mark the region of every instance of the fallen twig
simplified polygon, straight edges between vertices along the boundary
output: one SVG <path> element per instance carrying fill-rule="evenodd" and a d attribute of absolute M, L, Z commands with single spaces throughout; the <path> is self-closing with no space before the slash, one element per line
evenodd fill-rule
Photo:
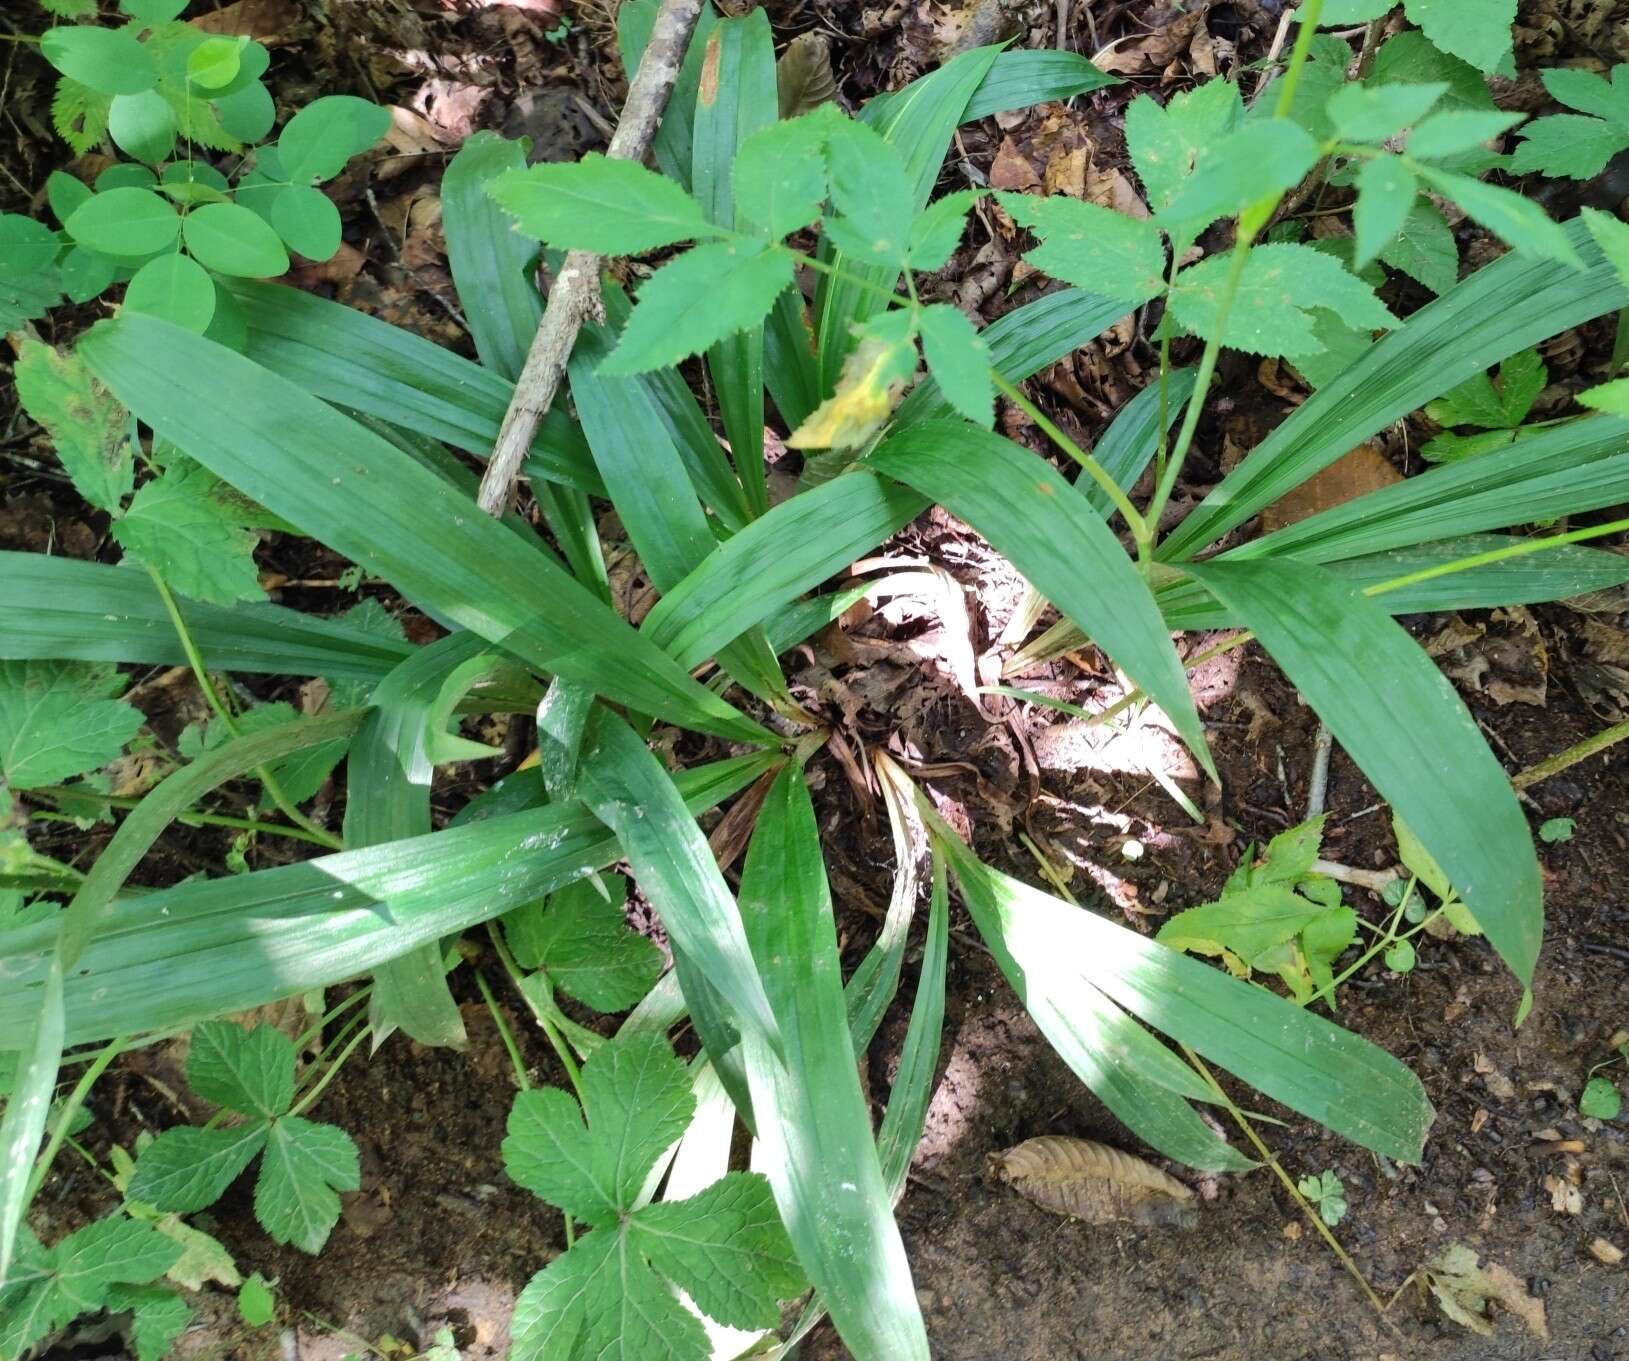
<path fill-rule="evenodd" d="M 478 492 L 478 505 L 489 514 L 501 517 L 509 503 L 513 484 L 542 419 L 550 409 L 582 323 L 600 312 L 599 281 L 601 256 L 585 251 L 570 251 L 553 283 L 547 305 L 516 386 Z M 648 43 L 631 82 L 619 122 L 606 153 L 609 158 L 644 160 L 684 59 L 703 0 L 663 0 Z"/>

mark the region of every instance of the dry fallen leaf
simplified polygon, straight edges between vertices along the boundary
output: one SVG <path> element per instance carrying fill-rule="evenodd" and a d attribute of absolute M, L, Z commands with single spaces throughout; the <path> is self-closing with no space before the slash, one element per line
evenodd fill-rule
<path fill-rule="evenodd" d="M 1506 1267 L 1493 1263 L 1479 1268 L 1477 1252 L 1464 1244 L 1456 1243 L 1446 1248 L 1421 1270 L 1421 1276 L 1445 1314 L 1452 1320 L 1484 1336 L 1493 1335 L 1495 1325 L 1487 1306 L 1495 1303 L 1517 1316 L 1532 1333 L 1542 1339 L 1548 1338 L 1544 1303 L 1527 1293 L 1521 1282 Z"/>
<path fill-rule="evenodd" d="M 988 1156 L 989 1171 L 1041 1207 L 1094 1224 L 1128 1221 L 1149 1227 L 1192 1227 L 1197 1218 L 1193 1191 L 1158 1168 L 1132 1155 L 1096 1142 L 1064 1136 L 1042 1136 Z"/>
<path fill-rule="evenodd" d="M 189 21 L 191 26 L 203 32 L 221 35 L 246 36 L 267 45 L 275 45 L 288 39 L 290 32 L 303 19 L 301 7 L 293 0 L 236 0 L 222 8 Z"/>
<path fill-rule="evenodd" d="M 1266 508 L 1261 516 L 1263 532 L 1268 532 L 1296 523 L 1322 511 L 1341 505 L 1359 496 L 1400 482 L 1402 478 L 1375 442 L 1364 442 Z"/>
<path fill-rule="evenodd" d="M 1592 1240 L 1589 1246 L 1589 1250 L 1594 1257 L 1603 1264 L 1608 1266 L 1617 1265 L 1624 1260 L 1624 1251 L 1606 1239 L 1598 1236 Z"/>
<path fill-rule="evenodd" d="M 776 64 L 779 112 L 781 119 L 788 119 L 812 112 L 822 104 L 836 99 L 837 93 L 828 38 L 818 31 L 812 30 L 798 35 L 789 43 Z"/>

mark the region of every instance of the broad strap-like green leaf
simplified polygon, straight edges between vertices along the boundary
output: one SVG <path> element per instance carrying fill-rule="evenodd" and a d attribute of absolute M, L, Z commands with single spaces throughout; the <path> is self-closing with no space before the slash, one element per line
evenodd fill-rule
<path fill-rule="evenodd" d="M 636 881 L 659 910 L 670 939 L 731 1008 L 741 1026 L 753 1028 L 775 1052 L 781 1048 L 778 1028 L 732 897 L 709 846 L 672 779 L 628 724 L 599 705 L 589 719 L 578 772 L 580 795 L 615 834 L 634 869 Z"/>
<path fill-rule="evenodd" d="M 737 228 L 732 171 L 738 149 L 752 134 L 777 122 L 778 102 L 773 38 L 766 12 L 757 8 L 740 17 L 722 19 L 705 40 L 704 77 L 698 88 L 693 134 L 692 187 L 709 221 L 725 229 Z M 718 342 L 707 353 L 707 365 L 714 384 L 720 414 L 738 472 L 756 514 L 768 509 L 763 458 L 764 391 L 764 328 L 761 320 Z"/>
<path fill-rule="evenodd" d="M 344 840 L 351 850 L 431 833 L 431 785 L 435 764 L 454 759 L 480 759 L 494 752 L 445 732 L 449 713 L 461 692 L 500 663 L 477 634 L 454 633 L 416 652 L 383 681 L 348 753 Z M 460 1013 L 446 983 L 439 942 L 431 942 L 378 968 L 368 1010 L 376 1048 L 398 1026 L 421 1044 L 463 1046 L 467 1037 Z"/>
<path fill-rule="evenodd" d="M 1159 557 L 1172 562 L 1189 558 L 1398 418 L 1508 356 L 1583 321 L 1629 305 L 1629 293 L 1591 238 L 1585 223 L 1575 220 L 1564 229 L 1588 267 L 1584 270 L 1514 252 L 1494 261 L 1412 316 L 1404 324 L 1370 347 L 1356 363 L 1320 388 L 1224 479 L 1162 544 Z"/>
<path fill-rule="evenodd" d="M 88 364 L 139 417 L 255 500 L 346 556 L 385 577 L 410 597 L 441 612 L 542 670 L 557 673 L 645 713 L 740 741 L 767 740 L 764 730 L 706 690 L 643 640 L 590 591 L 568 575 L 545 547 L 478 513 L 445 483 L 389 444 L 283 379 L 224 348 L 155 319 L 131 316 L 100 325 L 80 342 Z"/>
<path fill-rule="evenodd" d="M 1404 1064 L 1366 1040 L 1262 988 L 1246 984 L 1178 952 L 982 865 L 954 837 L 938 838 L 984 934 L 987 919 L 1003 945 L 1046 978 L 1068 974 L 1173 1039 L 1216 1062 L 1276 1100 L 1375 1151 L 1408 1163 L 1418 1162 L 1434 1113 L 1418 1079 Z"/>
<path fill-rule="evenodd" d="M 623 857 L 617 842 L 585 807 L 571 801 L 489 818 L 424 836 L 210 882 L 196 882 L 117 900 L 104 909 L 81 963 L 66 980 L 67 1038 L 73 1043 L 188 1024 L 359 976 L 414 947 L 491 919 Z M 45 999 L 58 925 L 53 920 L 0 930 L 0 957 L 9 985 L 0 991 L 0 1035 L 26 1034 Z M 759 753 L 679 774 L 676 782 L 694 814 L 713 807 L 760 777 L 774 757 Z"/>
<path fill-rule="evenodd" d="M 1441 865 L 1497 951 L 1524 984 L 1530 984 L 1543 932 L 1542 884 L 1526 821 L 1505 775 L 1452 686 L 1410 636 L 1379 607 L 1319 567 L 1299 562 L 1258 561 L 1208 565 L 1190 569 L 1193 575 L 1250 627 L 1366 776 Z"/>
<path fill-rule="evenodd" d="M 818 1290 L 849 1350 L 861 1361 L 895 1361 L 928 1356 L 926 1335 L 873 1139 L 869 1113 L 858 1079 L 844 1000 L 836 933 L 814 811 L 801 769 L 790 765 L 779 774 L 766 799 L 742 869 L 741 916 L 786 1046 L 783 1061 L 758 1036 L 746 1036 L 745 1048 L 764 1166 L 800 1261 Z"/>
<path fill-rule="evenodd" d="M 511 380 L 406 330 L 354 309 L 297 289 L 273 284 L 232 281 L 222 286 L 244 312 L 248 330 L 245 353 L 257 363 L 337 406 L 362 412 L 444 442 L 483 459 L 489 456 L 514 389 Z M 580 431 L 557 404 L 542 422 L 525 470 L 593 494 L 605 494 Z"/>
<path fill-rule="evenodd" d="M 497 176 L 525 167 L 523 146 L 488 130 L 469 136 L 446 167 L 441 186 L 441 212 L 450 269 L 482 365 L 511 382 L 519 375 L 543 309 L 536 283 L 527 276 L 527 267 L 537 258 L 537 248 L 513 228 L 513 222 L 487 191 Z"/>
<path fill-rule="evenodd" d="M 925 496 L 859 469 L 785 501 L 722 544 L 655 605 L 640 630 L 684 666 L 695 666 L 802 594 L 848 566 L 928 508 Z"/>
<path fill-rule="evenodd" d="M 139 569 L 29 553 L 0 552 L 0 658 L 23 660 L 56 659 L 170 665 L 187 663 L 179 639 L 150 575 Z M 410 652 L 408 645 L 373 635 L 343 622 L 267 604 L 239 605 L 229 608 L 185 600 L 176 602 L 192 638 L 211 665 L 234 671 L 324 676 L 346 680 L 377 681 Z"/>
<path fill-rule="evenodd" d="M 30 990 L 28 1009 L 14 1019 L 4 1032 L 15 1037 L 20 1054 L 0 1124 L 0 1288 L 7 1281 L 28 1199 L 28 1188 L 47 1121 L 65 1044 L 64 975 L 60 957 L 52 955 L 36 988 Z"/>
<path fill-rule="evenodd" d="M 710 0 L 703 0 L 684 59 L 653 141 L 653 155 L 663 173 L 686 189 L 691 185 L 692 130 L 703 63 L 709 37 L 719 21 Z M 659 9 L 659 0 L 628 0 L 616 10 L 617 38 L 625 75 L 631 82 L 650 38 Z"/>
<path fill-rule="evenodd" d="M 1073 620 L 1162 708 L 1201 766 L 1215 778 L 1215 770 L 1181 664 L 1153 598 L 1122 546 L 1103 520 L 1047 462 L 1003 438 L 959 422 L 927 421 L 908 426 L 887 438 L 866 460 L 870 467 L 913 487 L 974 527 L 1044 595 Z"/>

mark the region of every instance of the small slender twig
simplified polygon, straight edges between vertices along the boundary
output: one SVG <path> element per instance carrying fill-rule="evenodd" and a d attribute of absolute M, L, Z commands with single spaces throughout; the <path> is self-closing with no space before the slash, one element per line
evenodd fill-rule
<path fill-rule="evenodd" d="M 477 496 L 479 507 L 490 515 L 501 516 L 509 504 L 513 485 L 540 423 L 552 405 L 582 323 L 600 311 L 600 255 L 578 249 L 568 253 L 550 291 L 547 305 L 517 383 Z M 630 85 L 617 129 L 606 152 L 609 158 L 643 161 L 680 70 L 703 0 L 663 0 L 650 37 Z"/>
<path fill-rule="evenodd" d="M 1608 728 L 1560 752 L 1525 769 L 1512 777 L 1511 782 L 1516 789 L 1524 789 L 1558 774 L 1572 766 L 1601 752 L 1629 737 L 1629 720 Z"/>
<path fill-rule="evenodd" d="M 1315 739 L 1313 762 L 1309 780 L 1309 790 L 1305 818 L 1311 819 L 1324 811 L 1327 798 L 1329 767 L 1333 744 L 1333 735 L 1325 723 L 1320 722 Z"/>

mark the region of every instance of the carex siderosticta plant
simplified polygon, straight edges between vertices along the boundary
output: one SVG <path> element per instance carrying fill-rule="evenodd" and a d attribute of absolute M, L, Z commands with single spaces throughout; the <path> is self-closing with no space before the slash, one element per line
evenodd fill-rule
<path fill-rule="evenodd" d="M 1418 1080 L 1398 1061 L 1314 1011 L 1355 932 L 1311 869 L 1317 828 L 1232 884 L 1298 901 L 1305 916 L 1264 954 L 1195 917 L 1170 939 L 1285 978 L 1285 999 L 983 864 L 895 761 L 872 757 L 899 851 L 894 892 L 876 944 L 845 980 L 805 766 L 826 731 L 792 696 L 778 659 L 868 588 L 822 589 L 933 504 L 971 524 L 1062 617 L 1034 648 L 1090 638 L 1215 776 L 1184 666 L 1255 638 L 1392 806 L 1438 896 L 1528 985 L 1543 934 L 1540 879 L 1525 816 L 1466 708 L 1393 615 L 1567 597 L 1629 579 L 1625 559 L 1578 545 L 1618 525 L 1533 536 L 1512 530 L 1629 500 L 1629 408 L 1615 383 L 1585 396 L 1599 411 L 1529 429 L 1487 374 L 1556 332 L 1628 305 L 1629 228 L 1600 214 L 1560 225 L 1488 175 L 1515 117 L 1494 108 L 1481 79 L 1509 50 L 1426 19 L 1365 53 L 1319 26 L 1366 7 L 1309 0 L 1278 69 L 1126 105 L 1126 138 L 1148 217 L 1073 199 L 938 187 L 946 145 L 963 122 L 1116 83 L 1071 53 L 977 48 L 850 116 L 832 103 L 781 119 L 768 19 L 703 15 L 647 165 L 603 157 L 529 166 L 523 144 L 479 132 L 450 161 L 441 193 L 449 260 L 478 361 L 264 276 L 193 222 L 224 202 L 154 183 L 81 186 L 57 233 L 29 233 L 41 258 L 105 251 L 128 295 L 68 353 L 23 340 L 18 387 L 84 498 L 113 517 L 119 564 L 0 554 L 0 764 L 8 785 L 0 925 L 0 1035 L 15 1052 L 0 1150 L 0 1305 L 20 1351 L 83 1308 L 114 1307 L 173 1267 L 173 1230 L 258 1160 L 255 1206 L 272 1237 L 316 1251 L 358 1175 L 350 1139 L 304 1115 L 343 1056 L 398 1029 L 432 1045 L 464 1038 L 448 979 L 478 926 L 554 1048 L 566 1085 L 519 1092 L 502 1152 L 510 1177 L 565 1212 L 569 1249 L 531 1279 L 513 1320 L 518 1358 L 781 1354 L 825 1312 L 858 1358 L 926 1358 L 927 1341 L 893 1211 L 921 1131 L 939 1052 L 951 890 L 1057 1053 L 1137 1137 L 1171 1159 L 1222 1172 L 1253 1167 L 1195 1108 L 1218 1093 L 1160 1034 L 1377 1154 L 1417 1161 L 1434 1114 Z M 22 1218 L 96 1076 L 121 1049 L 192 1029 L 191 1086 L 221 1113 L 138 1149 L 109 1243 L 40 1245 Z M 571 249 L 658 261 L 603 276 L 603 313 L 585 324 L 525 468 L 542 526 L 479 514 L 466 461 L 489 454 L 543 310 L 535 278 Z M 1468 386 L 1484 393 L 1500 434 L 1409 479 L 1254 539 L 1233 531 L 1390 422 Z M 1028 399 L 1022 382 L 1138 310 L 1157 327 L 1158 376 L 1087 451 Z M 1225 347 L 1284 361 L 1311 394 L 1201 500 L 1176 515 L 1176 496 Z M 416 648 L 377 603 L 326 619 L 265 603 L 249 556 L 261 528 L 310 535 L 446 630 Z M 145 735 L 115 663 L 190 665 L 215 711 L 140 799 L 114 799 L 96 772 Z M 974 211 L 1030 234 L 1029 265 L 1056 284 L 983 329 L 918 285 L 953 257 Z M 349 104 L 312 129 L 290 120 L 268 175 L 268 226 L 297 251 L 310 188 L 379 132 Z M 457 731 L 459 715 L 537 711 L 539 755 L 437 829 L 429 801 L 437 767 L 492 754 Z M 898 1074 L 876 1131 L 855 1066 L 900 987 L 909 926 L 925 885 L 927 937 Z M 174 819 L 235 829 L 238 873 L 144 892 L 125 882 Z M 300 1077 L 286 1036 L 213 1019 L 366 977 L 299 1039 L 320 1056 Z M 22 811 L 43 817 L 123 820 L 84 874 L 28 848 Z M 599 527 L 608 503 L 659 598 L 636 628 L 616 610 Z M 324 677 L 330 702 L 316 715 L 242 701 L 215 673 Z M 756 814 L 733 890 L 696 818 L 743 793 Z M 1350 235 L 1303 241 L 1281 205 L 1309 183 L 1350 204 Z M 674 771 L 647 744 L 656 724 L 717 739 L 732 755 Z M 1462 281 L 1448 204 L 1511 248 Z M 673 963 L 625 925 L 622 865 L 664 923 Z M 803 456 L 795 491 L 771 495 L 765 423 Z M 1376 294 L 1390 269 L 1437 296 L 1403 321 Z M 618 18 L 630 67 L 652 31 L 654 0 L 628 0 Z M 251 778 L 265 794 L 243 817 L 200 804 L 222 785 Z M 994 432 L 1003 399 L 1050 441 L 1044 456 Z M 345 805 L 336 830 L 308 802 L 344 759 Z M 315 859 L 252 868 L 262 837 L 313 845 Z M 755 1137 L 754 1173 L 729 1170 L 731 1112 Z M 1227 631 L 1185 664 L 1172 633 Z M 685 1064 L 667 1036 L 687 1014 L 701 1051 Z M 561 999 L 625 1020 L 587 1027 Z M 1180 339 L 1198 338 L 1196 366 L 1172 367 Z M 52 1113 L 58 1077 L 86 1074 Z M 90 65 L 61 69 L 95 91 Z"/>

